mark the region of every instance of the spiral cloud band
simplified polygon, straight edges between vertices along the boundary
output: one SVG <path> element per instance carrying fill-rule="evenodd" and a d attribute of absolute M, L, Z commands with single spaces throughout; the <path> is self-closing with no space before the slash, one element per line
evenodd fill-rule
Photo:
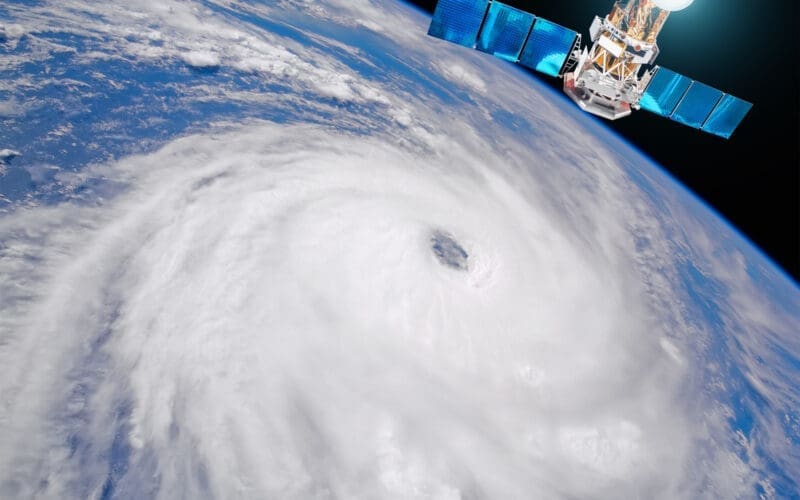
<path fill-rule="evenodd" d="M 4 438 L 19 444 L 3 461 L 7 487 L 23 493 L 43 477 L 52 478 L 44 491 L 54 494 L 103 485 L 109 453 L 124 466 L 118 487 L 133 492 L 154 475 L 164 496 L 191 491 L 304 496 L 308 494 L 426 496 L 486 495 L 518 498 L 531 491 L 587 495 L 628 485 L 636 491 L 660 491 L 665 467 L 677 468 L 687 452 L 681 413 L 673 404 L 676 362 L 643 333 L 651 328 L 632 283 L 618 282 L 592 255 L 580 251 L 559 228 L 503 178 L 454 146 L 451 157 L 423 163 L 400 149 L 319 129 L 253 125 L 235 132 L 183 138 L 151 156 L 127 159 L 114 167 L 116 180 L 131 187 L 106 205 L 34 212 L 23 222 L 5 221 L 3 234 L 26 230 L 39 247 L 64 249 L 53 255 L 37 255 L 36 280 L 24 293 L 37 295 L 15 312 L 13 349 L 3 349 L 3 380 L 13 380 Z M 432 249 L 438 233 L 463 248 L 468 266 L 445 266 Z M 41 401 L 64 401 L 58 424 Z M 32 449 L 23 443 L 44 429 L 48 430 Z M 56 392 L 24 397 L 37 389 Z"/>

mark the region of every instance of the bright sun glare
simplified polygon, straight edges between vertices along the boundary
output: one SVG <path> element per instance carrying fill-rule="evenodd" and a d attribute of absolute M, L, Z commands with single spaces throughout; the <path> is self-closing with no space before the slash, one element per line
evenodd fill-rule
<path fill-rule="evenodd" d="M 655 4 L 659 7 L 666 10 L 671 11 L 676 11 L 681 10 L 689 6 L 694 0 L 654 0 Z"/>

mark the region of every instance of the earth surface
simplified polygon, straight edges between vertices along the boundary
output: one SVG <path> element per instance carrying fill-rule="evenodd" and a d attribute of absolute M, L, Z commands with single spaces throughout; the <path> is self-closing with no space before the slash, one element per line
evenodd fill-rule
<path fill-rule="evenodd" d="M 800 289 L 727 224 L 643 156 L 540 82 L 506 62 L 425 36 L 430 17 L 402 3 L 383 1 L 240 0 L 150 1 L 18 0 L 0 5 L 0 498 L 797 498 L 800 455 Z"/>

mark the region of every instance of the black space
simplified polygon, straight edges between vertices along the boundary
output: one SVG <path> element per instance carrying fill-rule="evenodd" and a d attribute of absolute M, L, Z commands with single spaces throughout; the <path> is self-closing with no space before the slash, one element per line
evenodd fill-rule
<path fill-rule="evenodd" d="M 799 33 L 798 0 L 696 0 L 687 9 L 672 13 L 659 38 L 660 54 L 656 63 L 753 103 L 753 108 L 729 141 L 709 135 L 642 111 L 608 124 L 631 143 L 658 163 L 729 221 L 800 283 L 800 112 L 798 102 Z M 588 28 L 595 15 L 604 16 L 611 10 L 612 0 L 505 0 L 506 3 L 581 32 L 585 44 L 590 42 Z M 411 0 L 414 4 L 432 13 L 436 0 Z M 542 81 L 560 90 L 562 81 L 533 73 Z"/>

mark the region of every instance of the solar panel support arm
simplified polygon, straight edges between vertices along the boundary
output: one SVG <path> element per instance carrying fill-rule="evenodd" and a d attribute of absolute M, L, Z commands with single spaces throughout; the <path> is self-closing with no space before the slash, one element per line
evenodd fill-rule
<path fill-rule="evenodd" d="M 572 71 L 575 67 L 583 64 L 588 56 L 588 52 L 582 45 L 582 35 L 578 33 L 569 56 L 559 74 L 559 78 L 563 78 L 564 74 Z"/>

